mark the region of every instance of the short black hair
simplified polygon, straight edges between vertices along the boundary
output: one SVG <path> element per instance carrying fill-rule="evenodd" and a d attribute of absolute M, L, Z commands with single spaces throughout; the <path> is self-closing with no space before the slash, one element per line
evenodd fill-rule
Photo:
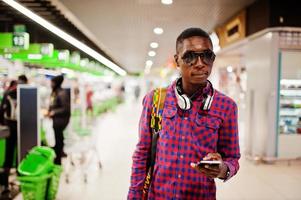
<path fill-rule="evenodd" d="M 184 40 L 185 39 L 195 36 L 203 37 L 208 39 L 213 47 L 211 39 L 208 33 L 202 29 L 201 28 L 197 28 L 193 27 L 192 28 L 188 28 L 183 31 L 177 38 L 176 43 L 176 52 L 178 52 L 178 47 L 179 49 L 180 44 L 182 44 Z"/>
<path fill-rule="evenodd" d="M 20 83 L 27 84 L 28 83 L 28 79 L 27 79 L 26 75 L 23 74 L 23 75 L 18 76 L 18 80 Z"/>
<path fill-rule="evenodd" d="M 64 80 L 64 76 L 62 75 L 58 75 L 54 77 L 50 80 L 55 84 L 56 87 L 60 87 L 62 84 Z"/>

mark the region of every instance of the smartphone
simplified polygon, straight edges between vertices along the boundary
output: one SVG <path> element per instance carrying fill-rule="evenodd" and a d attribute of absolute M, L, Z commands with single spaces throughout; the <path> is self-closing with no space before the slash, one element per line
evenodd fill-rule
<path fill-rule="evenodd" d="M 199 161 L 197 164 L 198 166 L 203 167 L 206 165 L 213 166 L 219 166 L 221 163 L 221 161 L 215 160 L 201 160 L 203 161 Z"/>

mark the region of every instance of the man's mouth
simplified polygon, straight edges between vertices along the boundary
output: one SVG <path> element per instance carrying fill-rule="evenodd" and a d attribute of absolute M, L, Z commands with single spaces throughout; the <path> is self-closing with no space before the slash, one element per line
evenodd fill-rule
<path fill-rule="evenodd" d="M 201 77 L 207 76 L 209 74 L 206 72 L 202 73 L 193 73 L 192 76 L 196 76 Z"/>

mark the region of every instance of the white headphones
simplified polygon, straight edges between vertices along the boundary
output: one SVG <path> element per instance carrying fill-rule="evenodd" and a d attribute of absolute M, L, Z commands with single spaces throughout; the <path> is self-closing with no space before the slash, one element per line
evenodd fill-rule
<path fill-rule="evenodd" d="M 181 78 L 180 78 L 176 80 L 175 93 L 177 99 L 177 103 L 179 107 L 183 110 L 187 110 L 191 109 L 192 105 L 192 101 L 191 100 L 187 95 L 182 92 L 181 83 Z M 209 83 L 211 88 L 212 94 L 207 96 L 204 100 L 204 104 L 202 110 L 206 110 L 206 111 L 210 110 L 211 104 L 212 104 L 215 92 L 214 87 L 213 89 L 212 83 L 208 80 L 207 80 Z M 195 95 L 198 91 L 194 94 L 193 94 L 191 98 Z"/>

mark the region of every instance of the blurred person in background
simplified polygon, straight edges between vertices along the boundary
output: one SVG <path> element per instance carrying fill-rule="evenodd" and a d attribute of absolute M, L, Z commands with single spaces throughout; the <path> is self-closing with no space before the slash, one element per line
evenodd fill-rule
<path fill-rule="evenodd" d="M 149 190 L 145 190 L 144 184 L 148 171 L 153 153 L 152 136 L 155 135 L 151 127 L 151 119 L 153 115 L 153 99 L 154 91 L 149 92 L 143 99 L 143 109 L 139 123 L 139 140 L 134 153 L 130 186 L 128 196 L 132 200 L 137 199 L 162 200 L 173 199 L 216 200 L 216 192 L 215 177 L 226 181 L 236 174 L 239 168 L 238 161 L 240 157 L 237 117 L 237 107 L 235 102 L 231 99 L 213 88 L 212 84 L 208 79 L 212 69 L 215 58 L 212 42 L 208 34 L 200 28 L 190 28 L 183 31 L 176 40 L 176 50 L 175 61 L 180 71 L 181 77 L 167 87 L 162 116 L 154 119 L 161 120 L 162 129 L 155 133 L 158 135 L 157 146 L 153 149 L 156 150 L 155 159 Z M 200 161 L 214 161 L 219 164 L 200 164 Z"/>
<path fill-rule="evenodd" d="M 64 80 L 64 76 L 63 78 L 62 74 L 51 79 L 51 86 L 52 90 L 50 100 L 50 104 L 47 115 L 48 117 L 52 118 L 53 122 L 53 127 L 55 135 L 55 146 L 53 147 L 56 154 L 55 163 L 56 164 L 61 165 L 61 159 L 64 155 L 63 149 L 64 147 L 64 137 L 63 133 L 69 122 L 70 117 L 71 113 L 70 108 L 70 98 L 66 91 L 61 87 Z"/>
<path fill-rule="evenodd" d="M 138 101 L 140 94 L 140 90 L 141 90 L 139 85 L 136 85 L 134 89 L 135 100 Z"/>
<path fill-rule="evenodd" d="M 87 109 L 86 109 L 88 114 L 94 115 L 93 114 L 93 103 L 92 99 L 93 95 L 93 91 L 91 87 L 92 86 L 88 86 L 87 84 L 86 91 L 87 89 L 86 94 L 86 103 Z"/>
<path fill-rule="evenodd" d="M 10 191 L 9 188 L 9 178 L 10 170 L 13 166 L 14 162 L 14 153 L 16 148 L 17 142 L 17 85 L 20 84 L 27 84 L 28 80 L 26 76 L 21 74 L 18 78 L 18 82 L 14 80 L 10 82 L 10 85 L 6 91 L 4 95 L 3 99 L 1 103 L 1 115 L 3 115 L 4 120 L 4 124 L 8 126 L 9 128 L 9 133 L 10 133 L 8 138 L 6 138 L 5 149 L 5 160 L 3 165 L 4 171 L 1 173 L 0 178 L 0 184 L 5 187 L 1 194 L 2 198 L 6 199 L 10 199 L 11 197 Z"/>
<path fill-rule="evenodd" d="M 9 92 L 17 87 L 17 83 L 19 83 L 15 80 L 11 80 L 8 87 L 5 90 L 3 94 L 3 95 L 0 107 L 0 122 L 3 126 L 5 124 L 4 115 L 4 111 L 7 101 L 7 96 Z"/>

